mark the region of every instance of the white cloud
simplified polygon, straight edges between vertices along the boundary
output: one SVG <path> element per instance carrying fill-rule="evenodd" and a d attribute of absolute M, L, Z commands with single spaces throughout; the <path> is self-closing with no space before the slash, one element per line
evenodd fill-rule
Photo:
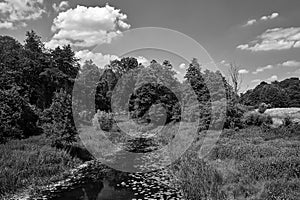
<path fill-rule="evenodd" d="M 261 51 L 279 50 L 295 48 L 299 48 L 300 46 L 300 27 L 291 27 L 289 28 L 278 28 L 270 29 L 266 30 L 263 34 L 257 37 L 257 38 L 258 39 L 253 41 L 248 44 L 243 44 L 238 46 L 237 48 L 243 50 L 250 50 L 254 52 Z"/>
<path fill-rule="evenodd" d="M 279 16 L 279 13 L 272 13 L 272 14 L 267 16 L 263 16 L 262 15 L 261 20 L 266 21 L 267 20 L 274 19 Z"/>
<path fill-rule="evenodd" d="M 277 18 L 279 15 L 279 13 L 275 13 L 277 12 L 270 14 L 271 15 L 263 16 L 259 19 L 257 20 L 258 19 L 254 19 L 248 20 L 246 24 L 242 26 L 244 26 L 244 27 L 253 25 L 259 22 L 260 21 L 265 21 Z"/>
<path fill-rule="evenodd" d="M 257 24 L 257 20 L 256 19 L 252 19 L 248 21 L 247 22 L 244 26 L 250 26 L 255 24 L 256 22 Z"/>
<path fill-rule="evenodd" d="M 95 53 L 88 50 L 84 50 L 75 52 L 75 57 L 82 59 L 79 62 L 82 66 L 86 60 L 93 60 L 93 61 L 99 68 L 103 68 L 106 65 L 110 63 L 110 61 L 117 59 L 120 59 L 116 56 L 114 55 L 104 55 L 101 53 Z"/>
<path fill-rule="evenodd" d="M 249 71 L 245 69 L 242 69 L 237 72 L 240 74 L 245 74 L 249 73 Z"/>
<path fill-rule="evenodd" d="M 140 56 L 136 57 L 136 58 L 138 62 L 139 63 L 140 63 L 145 66 L 149 66 L 150 65 L 150 61 L 146 58 L 142 56 Z"/>
<path fill-rule="evenodd" d="M 257 68 L 256 71 L 252 72 L 253 74 L 257 74 L 266 70 L 274 68 L 273 67 L 273 65 L 268 65 L 264 67 Z"/>
<path fill-rule="evenodd" d="M 69 7 L 69 2 L 67 1 L 62 1 L 59 5 L 55 3 L 52 5 L 52 6 L 54 10 L 54 11 L 59 12 L 67 10 L 70 6 Z"/>
<path fill-rule="evenodd" d="M 186 65 L 187 64 L 183 63 L 179 65 L 179 68 L 182 69 L 186 69 Z"/>
<path fill-rule="evenodd" d="M 14 26 L 12 22 L 4 21 L 6 22 L 0 22 L 0 29 L 14 29 Z"/>
<path fill-rule="evenodd" d="M 185 77 L 185 72 L 182 72 L 173 68 L 173 72 L 174 70 L 176 72 L 175 77 L 181 82 L 183 82 L 185 80 L 184 75 Z"/>
<path fill-rule="evenodd" d="M 104 43 L 110 43 L 113 38 L 122 34 L 122 30 L 128 29 L 131 26 L 125 22 L 127 15 L 121 13 L 119 9 L 107 5 L 103 7 L 93 7 L 77 6 L 76 8 L 67 10 L 67 11 L 59 13 L 59 14 L 54 20 L 52 28 L 53 31 L 56 32 L 51 40 L 46 45 L 47 47 L 52 48 L 59 44 L 63 44 L 68 43 L 72 45 L 70 46 L 85 48 Z"/>
<path fill-rule="evenodd" d="M 270 82 L 277 80 L 278 78 L 278 76 L 276 75 L 275 75 L 271 76 L 271 77 L 266 80 Z"/>
<path fill-rule="evenodd" d="M 299 61 L 289 60 L 291 61 L 287 61 L 281 64 L 282 66 L 289 67 L 300 67 L 300 62 Z"/>
<path fill-rule="evenodd" d="M 21 25 L 24 26 L 25 21 L 34 20 L 39 19 L 42 15 L 42 14 L 46 12 L 44 8 L 43 7 L 44 0 L 3 0 L 0 4 L 0 17 L 2 21 L 1 24 L 6 24 L 3 28 L 7 27 L 8 28 L 12 28 L 12 25 L 15 26 Z"/>

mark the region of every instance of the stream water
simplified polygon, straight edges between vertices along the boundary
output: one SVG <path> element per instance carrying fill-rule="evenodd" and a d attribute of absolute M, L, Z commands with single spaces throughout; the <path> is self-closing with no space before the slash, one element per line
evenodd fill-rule
<path fill-rule="evenodd" d="M 153 199 L 151 200 L 160 199 L 184 199 L 181 191 L 178 187 L 171 185 L 170 176 L 166 170 L 162 170 L 145 173 L 129 173 L 117 171 L 106 167 L 97 161 L 90 161 L 81 166 L 77 169 L 73 170 L 69 176 L 65 180 L 45 188 L 37 194 L 32 195 L 29 199 L 38 199 L 61 200 L 126 200 Z"/>

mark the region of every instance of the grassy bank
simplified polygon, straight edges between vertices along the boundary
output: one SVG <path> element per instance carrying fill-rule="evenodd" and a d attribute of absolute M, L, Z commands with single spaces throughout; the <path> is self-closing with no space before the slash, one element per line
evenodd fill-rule
<path fill-rule="evenodd" d="M 55 181 L 62 179 L 67 171 L 82 163 L 80 159 L 71 157 L 65 150 L 53 148 L 49 144 L 51 143 L 43 136 L 37 136 L 26 139 L 11 141 L 0 146 L 0 197 L 6 195 L 12 194 L 28 188 L 33 188 L 49 184 Z"/>
<path fill-rule="evenodd" d="M 294 200 L 299 199 L 300 193 L 300 125 L 297 126 L 273 129 L 263 129 L 259 127 L 252 127 L 238 131 L 230 130 L 224 131 L 217 144 L 208 156 L 206 161 L 198 159 L 197 149 L 200 148 L 195 144 L 172 168 L 174 173 L 186 196 L 188 200 L 209 199 L 239 199 L 254 200 L 285 199 Z"/>

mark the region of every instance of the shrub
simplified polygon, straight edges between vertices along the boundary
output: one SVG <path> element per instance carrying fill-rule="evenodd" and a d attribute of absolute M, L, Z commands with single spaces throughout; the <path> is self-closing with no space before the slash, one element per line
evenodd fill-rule
<path fill-rule="evenodd" d="M 261 103 L 260 105 L 259 103 L 258 112 L 262 114 L 265 113 L 266 109 L 267 111 L 268 105 L 264 103 Z"/>
<path fill-rule="evenodd" d="M 292 124 L 293 122 L 290 116 L 285 116 L 283 120 L 283 124 L 284 126 L 288 126 Z"/>
<path fill-rule="evenodd" d="M 243 117 L 242 122 L 246 125 L 250 126 L 255 125 L 253 126 L 269 125 L 273 123 L 272 118 L 271 116 L 267 114 L 263 114 L 256 112 L 247 112 Z"/>
<path fill-rule="evenodd" d="M 233 102 L 229 102 L 227 106 L 226 120 L 224 126 L 224 128 L 236 128 L 234 127 L 242 128 L 243 126 L 243 124 L 241 120 L 243 116 L 246 111 L 246 109 L 241 105 Z"/>
<path fill-rule="evenodd" d="M 275 128 L 273 128 L 265 130 L 265 133 L 263 137 L 266 140 L 270 140 L 279 139 L 283 138 L 284 139 L 296 137 L 299 137 L 300 135 L 300 124 L 295 124 L 293 123 L 288 126 L 282 126 Z"/>
<path fill-rule="evenodd" d="M 72 114 L 72 101 L 71 96 L 64 91 L 60 91 L 59 93 L 56 93 L 52 104 L 49 109 L 44 110 L 42 119 L 43 123 L 42 127 L 47 136 L 51 139 L 51 143 L 55 146 L 59 146 L 72 143 L 76 141 L 76 137 L 77 133 Z"/>

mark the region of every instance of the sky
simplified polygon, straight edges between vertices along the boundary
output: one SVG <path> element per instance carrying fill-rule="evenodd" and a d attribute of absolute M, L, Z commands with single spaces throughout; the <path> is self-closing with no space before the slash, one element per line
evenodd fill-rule
<path fill-rule="evenodd" d="M 241 92 L 252 88 L 262 81 L 268 82 L 287 78 L 300 76 L 300 0 L 184 0 L 110 0 L 106 1 L 100 0 L 72 0 L 68 1 L 54 0 L 0 0 L 0 35 L 8 35 L 14 37 L 21 42 L 24 41 L 26 31 L 34 29 L 41 37 L 47 48 L 53 48 L 58 45 L 71 44 L 76 53 L 82 60 L 93 59 L 98 66 L 103 66 L 111 60 L 124 55 L 135 55 L 140 62 L 147 63 L 154 58 L 161 62 L 164 58 L 170 60 L 181 79 L 189 62 L 195 55 L 201 64 L 209 66 L 209 63 L 213 63 L 227 76 L 230 62 L 240 66 L 240 73 L 243 79 Z M 140 29 L 144 27 L 159 27 L 163 29 Z M 121 48 L 132 51 L 120 54 Z M 133 46 L 140 49 L 132 50 Z M 139 32 L 135 30 L 142 30 L 145 32 Z M 163 31 L 155 34 L 157 30 Z"/>

